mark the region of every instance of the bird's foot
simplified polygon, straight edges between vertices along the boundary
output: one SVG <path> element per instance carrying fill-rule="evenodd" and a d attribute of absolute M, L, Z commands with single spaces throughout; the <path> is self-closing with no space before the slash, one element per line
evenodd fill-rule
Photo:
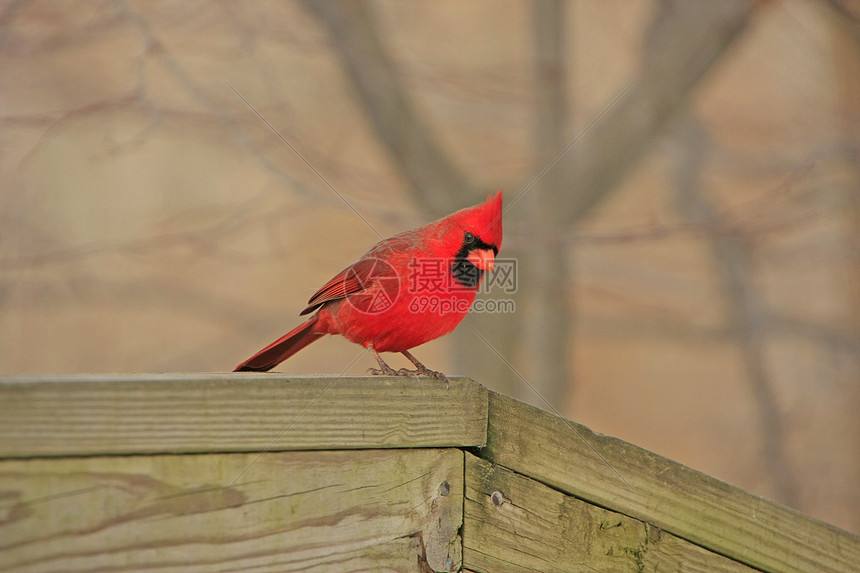
<path fill-rule="evenodd" d="M 408 358 L 415 366 L 415 370 L 410 370 L 403 368 L 396 370 L 392 368 L 384 361 L 376 350 L 371 346 L 368 347 L 373 353 L 378 363 L 380 368 L 371 368 L 367 371 L 373 375 L 404 376 L 419 376 L 424 375 L 442 381 L 446 382 L 446 389 L 450 389 L 450 383 L 447 377 L 443 373 L 429 369 L 425 366 L 407 351 L 402 351 L 402 354 Z"/>
<path fill-rule="evenodd" d="M 412 372 L 416 375 L 424 375 L 442 381 L 446 382 L 446 389 L 450 389 L 450 383 L 446 375 L 441 372 L 432 370 L 429 369 L 409 352 L 407 351 L 402 351 L 402 354 L 410 360 L 416 368 Z"/>
<path fill-rule="evenodd" d="M 437 379 L 446 383 L 446 389 L 450 389 L 450 382 L 445 374 L 441 372 L 432 370 L 425 366 L 421 365 L 414 370 L 409 372 L 416 375 L 422 375 Z"/>
<path fill-rule="evenodd" d="M 423 366 L 414 370 L 409 370 L 404 368 L 398 369 L 394 369 L 386 364 L 380 368 L 372 368 L 368 369 L 368 373 L 375 375 L 400 376 L 427 376 L 442 381 L 446 382 L 446 388 L 450 389 L 450 383 L 447 377 L 441 372 L 431 370 Z"/>
<path fill-rule="evenodd" d="M 412 372 L 405 369 L 396 370 L 392 368 L 386 364 L 381 364 L 379 368 L 369 368 L 367 372 L 373 375 L 401 376 L 406 376 L 411 374 Z"/>

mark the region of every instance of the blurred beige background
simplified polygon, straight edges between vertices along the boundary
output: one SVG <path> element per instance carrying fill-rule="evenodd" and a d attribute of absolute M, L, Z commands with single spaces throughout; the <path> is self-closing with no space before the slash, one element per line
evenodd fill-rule
<path fill-rule="evenodd" d="M 297 324 L 305 302 L 325 281 L 360 256 L 383 236 L 414 227 L 504 189 L 506 234 L 501 256 L 518 259 L 516 313 L 470 316 L 455 334 L 414 350 L 429 367 L 473 377 L 486 386 L 524 399 L 856 532 L 860 532 L 860 250 L 860 8 L 856 2 L 818 0 L 690 2 L 649 1 L 334 3 L 303 2 L 145 1 L 0 1 L 0 373 L 226 371 Z M 362 373 L 375 362 L 356 345 L 328 337 L 280 366 L 290 373 Z M 255 110 L 325 178 L 327 185 L 256 115 Z M 535 178 L 575 139 L 550 170 Z"/>

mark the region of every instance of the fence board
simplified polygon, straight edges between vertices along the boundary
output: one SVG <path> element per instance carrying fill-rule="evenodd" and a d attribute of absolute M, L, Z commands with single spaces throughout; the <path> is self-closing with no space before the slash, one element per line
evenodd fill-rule
<path fill-rule="evenodd" d="M 489 402 L 488 442 L 480 456 L 592 503 L 656 525 L 665 531 L 763 571 L 781 572 L 856 572 L 860 563 L 860 537 L 813 519 L 789 508 L 754 495 L 620 440 L 594 433 L 588 428 L 491 392 Z"/>
<path fill-rule="evenodd" d="M 0 570 L 30 573 L 49 571 L 80 572 L 156 569 L 180 573 L 250 570 L 261 572 L 413 571 L 444 570 L 447 558 L 460 562 L 463 485 L 463 452 L 454 449 L 266 453 L 234 484 L 230 483 L 257 457 L 253 454 L 170 455 L 84 458 L 48 458 L 0 461 Z M 441 482 L 449 482 L 448 495 L 442 495 Z"/>
<path fill-rule="evenodd" d="M 753 573 L 753 569 L 699 547 L 630 517 L 591 505 L 510 470 L 467 454 L 463 538 L 464 567 L 477 572 L 505 571 L 510 573 L 604 571 L 639 573 L 665 571 L 684 571 L 690 573 Z M 503 503 L 497 506 L 492 497 L 496 491 Z"/>

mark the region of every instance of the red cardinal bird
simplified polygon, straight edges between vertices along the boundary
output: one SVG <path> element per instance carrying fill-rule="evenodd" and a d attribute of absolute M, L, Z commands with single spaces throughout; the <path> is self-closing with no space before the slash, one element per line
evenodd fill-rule
<path fill-rule="evenodd" d="M 306 346 L 327 334 L 338 334 L 371 350 L 380 367 L 369 371 L 374 374 L 397 375 L 427 375 L 448 382 L 444 374 L 428 369 L 410 353 L 410 349 L 449 333 L 460 323 L 472 305 L 485 271 L 491 271 L 502 242 L 502 196 L 499 192 L 482 204 L 462 210 L 422 227 L 396 235 L 377 244 L 360 259 L 334 277 L 311 297 L 301 316 L 316 311 L 308 320 L 240 364 L 234 371 L 268 371 Z M 380 357 L 379 352 L 401 352 L 415 365 L 415 370 L 394 370 Z"/>

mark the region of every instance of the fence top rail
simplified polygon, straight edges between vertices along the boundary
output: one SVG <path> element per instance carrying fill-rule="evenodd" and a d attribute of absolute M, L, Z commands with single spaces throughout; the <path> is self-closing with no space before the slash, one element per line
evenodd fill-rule
<path fill-rule="evenodd" d="M 433 447 L 476 447 L 485 444 L 487 423 L 487 390 L 470 380 L 452 379 L 450 390 L 437 381 L 381 377 L 294 376 L 275 374 L 204 374 L 52 375 L 0 377 L 0 458 L 19 457 L 304 450 Z"/>

